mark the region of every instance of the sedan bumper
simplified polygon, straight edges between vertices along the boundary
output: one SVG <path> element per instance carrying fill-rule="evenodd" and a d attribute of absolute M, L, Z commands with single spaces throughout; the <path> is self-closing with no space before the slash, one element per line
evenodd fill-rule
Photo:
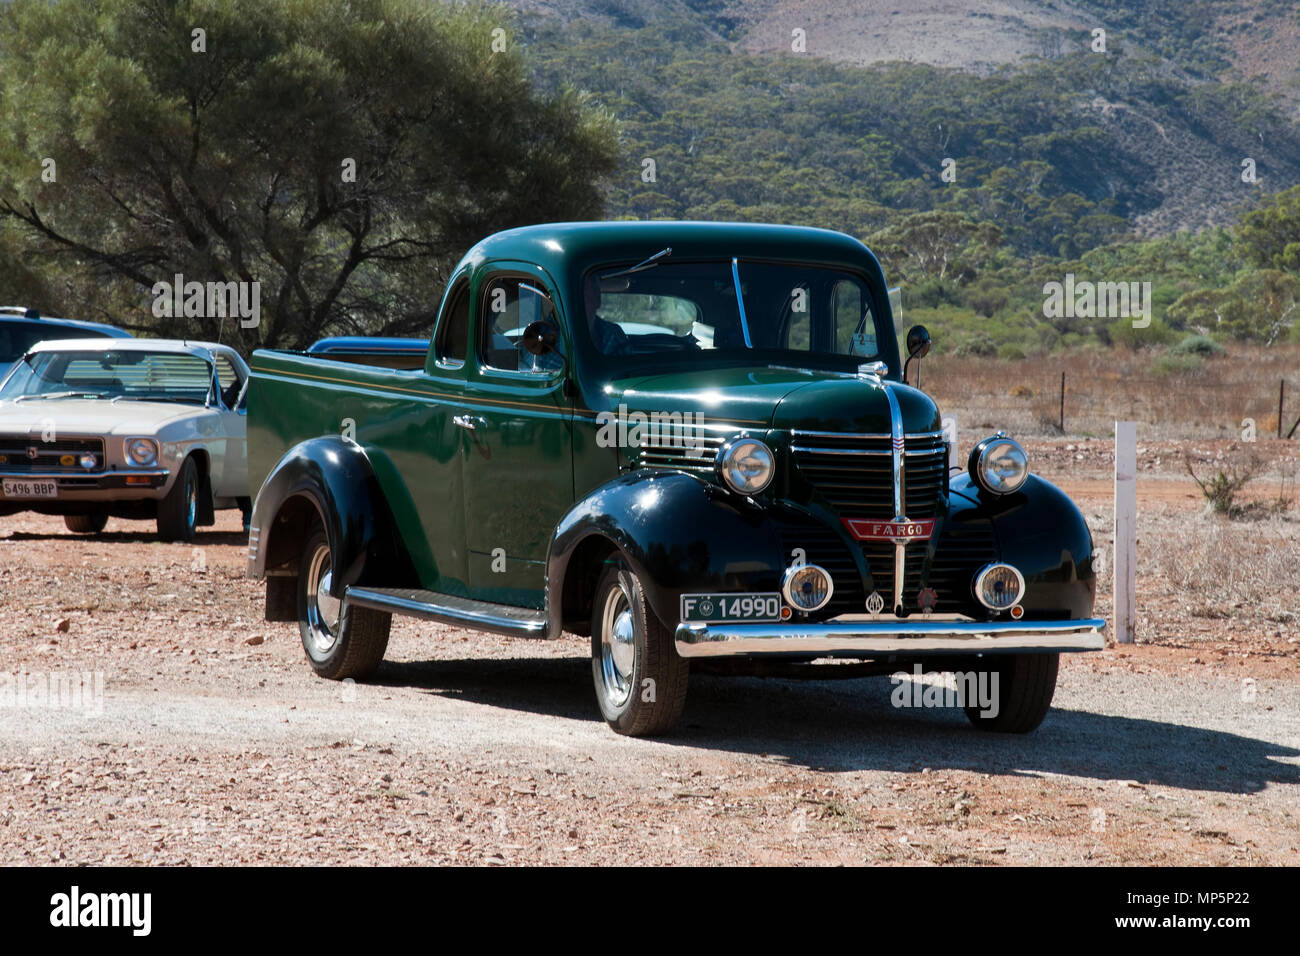
<path fill-rule="evenodd" d="M 876 618 L 847 615 L 824 622 L 805 624 L 773 623 L 681 623 L 674 634 L 677 651 L 683 658 L 750 657 L 772 655 L 813 655 L 819 657 L 875 658 L 893 656 L 1001 653 L 1050 653 L 1101 650 L 1105 647 L 1103 618 L 1051 621 L 994 621 Z"/>
<path fill-rule="evenodd" d="M 98 472 L 52 472 L 0 471 L 0 483 L 7 479 L 17 482 L 43 483 L 54 482 L 57 488 L 57 496 L 8 496 L 0 489 L 0 501 L 13 505 L 30 504 L 34 506 L 59 501 L 111 501 L 160 497 L 169 477 L 169 471 L 161 468 L 132 468 Z"/>

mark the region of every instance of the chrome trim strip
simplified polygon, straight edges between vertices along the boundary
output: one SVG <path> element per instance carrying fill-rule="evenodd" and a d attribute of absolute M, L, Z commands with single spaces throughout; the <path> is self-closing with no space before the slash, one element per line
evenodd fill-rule
<path fill-rule="evenodd" d="M 508 636 L 545 637 L 548 623 L 543 615 L 532 619 L 521 619 L 416 601 L 401 596 L 377 592 L 365 588 L 351 587 L 346 590 L 344 604 L 406 615 L 422 619 L 470 627 Z"/>
<path fill-rule="evenodd" d="M 851 433 L 805 430 L 791 430 L 791 436 L 810 436 L 829 437 L 849 439 L 863 439 L 890 440 L 893 436 L 888 433 Z M 934 438 L 944 436 L 942 431 L 907 433 L 905 437 L 910 440 L 915 439 Z"/>
<path fill-rule="evenodd" d="M 738 268 L 738 258 L 732 257 L 732 271 L 734 287 L 739 311 L 739 315 L 742 325 L 743 338 L 747 349 L 753 349 L 747 322 L 747 317 L 743 297 Z"/>
<path fill-rule="evenodd" d="M 43 473 L 0 471 L 0 478 L 17 480 L 32 479 L 40 480 L 102 478 L 121 476 L 150 477 L 150 478 L 165 477 L 170 473 L 165 469 L 149 469 L 133 470 L 122 468 L 112 470 L 86 471 L 69 471 L 54 473 Z"/>
<path fill-rule="evenodd" d="M 860 449 L 838 449 L 820 448 L 792 445 L 790 451 L 804 453 L 833 454 L 852 456 L 878 456 L 882 457 L 892 455 L 892 450 Z"/>
<path fill-rule="evenodd" d="M 860 449 L 836 449 L 791 445 L 791 451 L 821 454 L 882 456 L 892 455 L 892 450 Z M 905 449 L 904 455 L 909 457 L 920 456 L 947 457 L 946 449 L 942 448 L 934 449 Z"/>
<path fill-rule="evenodd" d="M 1061 621 L 1008 621 L 986 622 L 936 620 L 915 616 L 911 618 L 871 621 L 834 619 L 821 623 L 797 625 L 773 624 L 678 624 L 675 635 L 676 650 L 684 658 L 707 658 L 777 654 L 814 654 L 820 656 L 863 657 L 944 653 L 979 654 L 990 652 L 1080 652 L 1104 649 L 1104 619 L 1085 619 Z"/>
<path fill-rule="evenodd" d="M 891 423 L 891 460 L 893 500 L 895 521 L 906 522 L 903 480 L 903 454 L 905 446 L 904 425 L 900 406 L 888 383 L 881 381 L 880 386 L 888 401 Z M 891 606 L 896 614 L 902 614 L 906 564 L 906 540 L 895 541 L 893 593 L 893 601 Z"/>

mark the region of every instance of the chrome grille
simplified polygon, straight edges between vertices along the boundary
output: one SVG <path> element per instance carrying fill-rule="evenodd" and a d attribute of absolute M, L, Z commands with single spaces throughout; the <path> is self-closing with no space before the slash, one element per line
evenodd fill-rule
<path fill-rule="evenodd" d="M 632 459 L 632 468 L 659 468 L 679 470 L 702 475 L 713 473 L 718 450 L 728 439 L 743 430 L 733 426 L 688 426 L 668 425 L 645 434 Z"/>
<path fill-rule="evenodd" d="M 943 532 L 937 543 L 928 579 L 930 587 L 934 588 L 938 598 L 937 611 L 960 611 L 975 606 L 972 590 L 973 577 L 980 568 L 997 560 L 997 550 L 991 521 L 984 519 L 962 520 L 963 515 L 959 513 L 944 523 Z"/>
<path fill-rule="evenodd" d="M 0 468 L 9 473 L 20 472 L 40 473 L 63 472 L 71 474 L 84 474 L 88 470 L 83 468 L 74 460 L 84 453 L 90 453 L 96 455 L 96 471 L 104 468 L 104 441 L 98 438 L 62 438 L 51 442 L 40 441 L 39 436 L 23 435 L 0 435 Z M 61 464 L 60 458 L 65 455 L 75 456 L 72 466 Z M 28 449 L 35 449 L 35 457 L 29 457 Z"/>
<path fill-rule="evenodd" d="M 886 519 L 894 518 L 891 436 L 887 434 L 854 434 L 793 431 L 791 449 L 796 467 L 806 480 L 815 487 L 842 517 Z M 906 434 L 903 467 L 904 513 L 911 519 L 934 517 L 939 513 L 947 469 L 947 448 L 941 431 Z"/>

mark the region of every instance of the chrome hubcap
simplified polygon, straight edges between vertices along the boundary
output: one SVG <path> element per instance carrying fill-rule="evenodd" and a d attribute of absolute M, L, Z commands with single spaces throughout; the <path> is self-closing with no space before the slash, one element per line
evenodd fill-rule
<path fill-rule="evenodd" d="M 197 498 L 195 485 L 192 482 L 187 485 L 187 520 L 190 527 L 194 526 L 196 520 Z"/>
<path fill-rule="evenodd" d="M 625 573 L 619 573 L 618 587 L 608 592 L 602 612 L 601 643 L 601 673 L 605 696 L 614 707 L 622 707 L 631 696 L 635 659 L 635 624 L 630 601 L 631 586 Z"/>
<path fill-rule="evenodd" d="M 336 642 L 341 605 L 340 601 L 328 593 L 332 581 L 329 548 L 323 545 L 314 552 L 308 571 L 307 592 L 307 621 L 313 651 L 320 656 L 327 654 Z"/>

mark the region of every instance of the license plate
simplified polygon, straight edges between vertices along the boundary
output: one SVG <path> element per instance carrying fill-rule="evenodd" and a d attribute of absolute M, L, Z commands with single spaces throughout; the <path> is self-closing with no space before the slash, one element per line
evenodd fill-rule
<path fill-rule="evenodd" d="M 765 593 L 684 594 L 681 598 L 681 621 L 686 622 L 780 621 L 781 599 L 779 593 Z"/>
<path fill-rule="evenodd" d="M 57 482 L 51 480 L 47 481 L 29 480 L 3 479 L 0 485 L 6 498 L 58 498 Z"/>

